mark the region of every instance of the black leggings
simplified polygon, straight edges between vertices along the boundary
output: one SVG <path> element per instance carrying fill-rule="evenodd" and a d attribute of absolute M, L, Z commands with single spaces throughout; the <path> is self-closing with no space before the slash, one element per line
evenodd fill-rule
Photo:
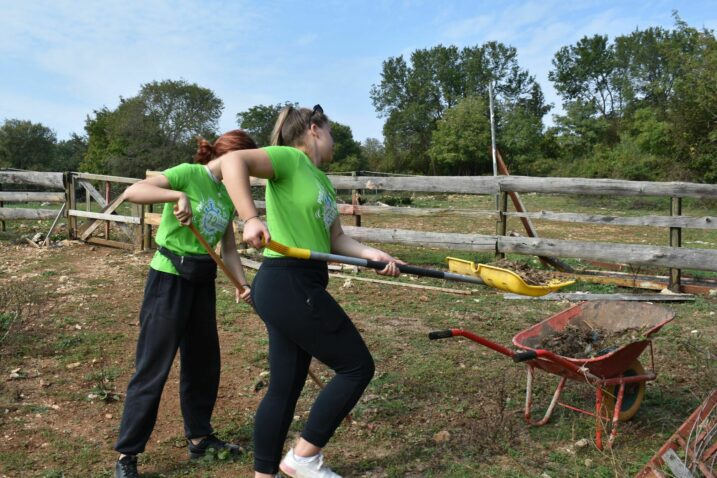
<path fill-rule="evenodd" d="M 374 362 L 362 338 L 347 315 L 325 289 L 328 281 L 328 271 L 325 262 L 283 258 L 265 260 L 254 281 L 252 291 L 254 303 L 257 311 L 267 327 L 269 339 L 270 385 L 256 413 L 254 432 L 255 456 L 255 471 L 272 474 L 277 473 L 284 442 L 294 414 L 295 406 L 306 379 L 311 358 L 315 357 L 333 369 L 337 373 L 320 393 L 313 406 L 301 436 L 310 443 L 323 448 L 332 436 L 339 425 L 358 401 L 374 374 Z"/>
<path fill-rule="evenodd" d="M 115 448 L 120 453 L 134 455 L 143 452 L 155 424 L 162 392 L 178 348 L 180 352 L 180 405 L 184 420 L 184 431 L 187 438 L 195 438 L 211 434 L 213 430 L 210 422 L 217 395 L 220 376 L 220 352 L 215 313 L 216 299 L 214 280 L 202 285 L 194 285 L 176 275 L 150 269 L 145 288 L 144 300 L 140 314 L 141 327 L 136 350 L 136 370 L 128 385 L 120 432 Z"/>

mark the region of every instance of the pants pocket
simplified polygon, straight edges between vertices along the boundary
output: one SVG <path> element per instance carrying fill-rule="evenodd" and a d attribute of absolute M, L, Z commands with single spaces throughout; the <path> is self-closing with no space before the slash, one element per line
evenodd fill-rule
<path fill-rule="evenodd" d="M 310 310 L 313 318 L 319 321 L 324 329 L 329 332 L 333 333 L 338 331 L 350 320 L 348 316 L 341 307 L 329 293 L 324 290 L 320 289 L 318 290 L 310 291 L 307 298 L 306 303 Z"/>

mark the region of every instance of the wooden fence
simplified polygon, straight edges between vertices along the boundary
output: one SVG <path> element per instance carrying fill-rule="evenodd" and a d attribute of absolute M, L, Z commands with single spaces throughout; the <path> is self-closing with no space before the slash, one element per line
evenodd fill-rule
<path fill-rule="evenodd" d="M 574 178 L 542 178 L 517 176 L 479 177 L 389 177 L 355 176 L 328 176 L 337 190 L 370 191 L 402 191 L 500 196 L 497 210 L 363 206 L 356 203 L 339 205 L 340 214 L 356 216 L 359 225 L 361 216 L 380 215 L 482 217 L 495 217 L 498 224 L 496 234 L 466 234 L 344 226 L 346 233 L 358 240 L 381 243 L 396 243 L 463 251 L 533 255 L 549 258 L 572 258 L 628 264 L 635 266 L 655 266 L 671 268 L 671 285 L 679 289 L 681 269 L 717 271 L 717 249 L 683 248 L 681 237 L 683 228 L 717 229 L 717 217 L 691 217 L 682 215 L 682 198 L 717 199 L 717 185 L 680 182 L 653 182 Z M 116 211 L 122 202 L 120 197 L 111 202 L 109 185 L 115 183 L 126 186 L 139 179 L 81 173 L 37 173 L 0 172 L 0 184 L 33 184 L 53 188 L 66 188 L 62 199 L 58 193 L 0 193 L 0 200 L 39 200 L 40 194 L 57 201 L 64 199 L 67 205 L 65 210 L 70 236 L 90 242 L 128 248 L 145 248 L 151 245 L 150 226 L 158 224 L 158 215 L 150 212 L 151 208 L 133 205 L 130 215 L 118 215 Z M 516 212 L 508 212 L 508 196 L 515 197 L 519 193 L 533 193 L 593 196 L 670 197 L 671 203 L 670 214 L 629 217 L 544 211 L 528 212 L 516 207 Z M 533 237 L 511 237 L 506 234 L 508 218 L 518 218 L 522 221 L 537 219 L 571 223 L 632 226 L 648 226 L 668 229 L 665 246 L 564 240 Z M 0 208 L 0 219 L 38 219 L 42 213 L 18 213 L 16 208 Z M 130 240 L 125 242 L 109 239 L 109 223 L 119 224 Z M 85 189 L 87 198 L 85 210 L 79 209 L 76 193 L 78 185 Z M 104 196 L 89 181 L 100 182 L 106 184 Z M 90 212 L 90 197 L 100 205 L 100 212 Z M 105 228 L 104 238 L 93 237 L 93 233 L 103 224 Z M 252 186 L 263 186 L 265 181 L 252 178 Z M 82 226 L 78 226 L 78 218 L 87 219 Z M 264 203 L 257 200 L 257 205 L 262 211 Z"/>

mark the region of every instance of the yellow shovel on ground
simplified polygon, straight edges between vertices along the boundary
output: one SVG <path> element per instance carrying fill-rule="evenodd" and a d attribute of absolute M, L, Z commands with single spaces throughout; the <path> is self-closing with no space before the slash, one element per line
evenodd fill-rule
<path fill-rule="evenodd" d="M 522 295 L 533 296 L 542 296 L 574 283 L 574 281 L 554 282 L 544 286 L 536 286 L 527 284 L 518 274 L 509 270 L 480 264 L 475 272 L 466 268 L 464 274 L 440 271 L 433 269 L 422 268 L 406 264 L 397 264 L 400 271 L 404 273 L 490 286 L 494 288 Z M 285 256 L 301 259 L 309 259 L 343 263 L 380 270 L 386 267 L 386 262 L 369 260 L 348 256 L 318 252 L 307 249 L 286 246 L 271 240 L 266 247 Z"/>
<path fill-rule="evenodd" d="M 456 273 L 480 277 L 486 285 L 505 291 L 527 296 L 542 296 L 558 290 L 563 287 L 573 284 L 576 281 L 562 281 L 559 279 L 552 279 L 547 284 L 541 285 L 533 285 L 526 283 L 524 279 L 514 272 L 506 269 L 484 264 L 475 264 L 474 262 L 451 257 L 447 257 L 449 270 Z"/>

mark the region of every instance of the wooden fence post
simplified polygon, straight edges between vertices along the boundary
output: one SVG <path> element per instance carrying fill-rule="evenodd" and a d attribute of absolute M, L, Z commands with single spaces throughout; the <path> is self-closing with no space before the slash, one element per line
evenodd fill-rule
<path fill-rule="evenodd" d="M 0 220 L 0 231 L 5 232 L 6 230 L 6 225 L 4 220 Z M 2 208 L 4 204 L 3 201 L 0 201 L 0 208 Z M 0 184 L 0 191 L 2 191 L 2 184 Z"/>
<path fill-rule="evenodd" d="M 105 181 L 105 200 L 108 205 L 111 203 L 110 198 L 110 191 L 111 187 L 109 181 Z M 110 239 L 110 221 L 105 221 L 104 229 L 105 239 Z"/>
<path fill-rule="evenodd" d="M 68 189 L 67 193 L 68 197 L 67 202 L 68 206 L 67 210 L 68 216 L 67 215 L 68 223 L 68 238 L 73 240 L 77 238 L 77 220 L 75 216 L 69 215 L 69 210 L 76 210 L 76 195 L 75 190 L 76 186 L 76 182 L 74 174 L 68 172 L 68 183 L 67 185 Z"/>
<path fill-rule="evenodd" d="M 359 205 L 358 190 L 354 189 L 352 189 L 352 204 L 355 208 Z M 354 210 L 355 226 L 360 227 L 361 225 L 361 215 L 355 213 L 355 209 Z M 357 172 L 353 171 L 351 174 L 354 179 L 357 175 Z"/>
<path fill-rule="evenodd" d="M 132 203 L 131 208 L 131 215 L 140 218 L 140 222 L 133 229 L 133 241 L 135 250 L 143 250 L 144 234 L 143 217 L 144 209 L 144 205 Z"/>
<path fill-rule="evenodd" d="M 142 250 L 151 249 L 152 245 L 151 246 L 152 234 L 152 229 L 151 225 L 145 223 L 145 213 L 149 212 L 149 213 L 153 212 L 153 204 L 143 205 L 141 212 L 141 222 L 143 233 Z"/>
<path fill-rule="evenodd" d="M 508 217 L 506 213 L 507 212 L 508 198 L 508 193 L 504 191 L 499 192 L 498 211 L 499 220 L 496 224 L 496 234 L 499 236 L 506 236 L 507 232 L 507 225 Z M 505 259 L 505 254 L 501 252 L 496 248 L 496 253 L 495 255 L 496 259 Z"/>
<path fill-rule="evenodd" d="M 670 268 L 670 272 L 669 289 L 674 292 L 681 292 L 681 270 L 678 268 Z M 681 247 L 682 228 L 678 227 L 670 227 L 670 247 Z M 671 216 L 680 216 L 682 213 L 682 197 L 671 197 Z"/>

